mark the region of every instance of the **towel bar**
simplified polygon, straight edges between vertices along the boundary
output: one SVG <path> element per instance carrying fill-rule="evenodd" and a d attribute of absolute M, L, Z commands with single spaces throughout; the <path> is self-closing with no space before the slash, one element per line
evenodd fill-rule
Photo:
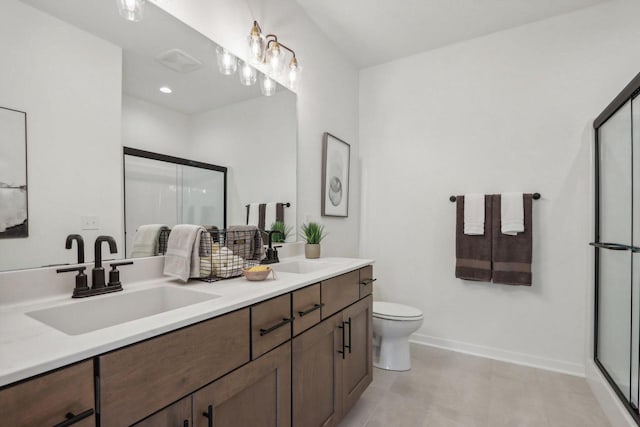
<path fill-rule="evenodd" d="M 532 195 L 532 199 L 537 200 L 541 198 L 541 197 L 540 193 L 533 193 Z M 452 202 L 456 202 L 457 198 L 457 197 L 453 195 L 448 199 Z"/>

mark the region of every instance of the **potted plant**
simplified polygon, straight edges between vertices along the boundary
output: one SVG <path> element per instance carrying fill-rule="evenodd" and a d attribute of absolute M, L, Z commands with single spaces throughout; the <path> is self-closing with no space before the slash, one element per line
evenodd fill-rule
<path fill-rule="evenodd" d="M 272 243 L 282 243 L 286 241 L 291 231 L 292 226 L 286 226 L 282 221 L 275 221 L 271 226 L 270 231 L 278 231 L 283 234 L 275 233 L 272 236 Z"/>
<path fill-rule="evenodd" d="M 325 236 L 326 238 L 326 234 L 324 231 L 324 226 L 318 224 L 314 222 L 310 222 L 310 223 L 302 225 L 301 230 L 302 231 L 301 236 L 306 240 L 305 251 L 305 257 L 311 259 L 315 259 L 320 257 L 320 243 Z"/>

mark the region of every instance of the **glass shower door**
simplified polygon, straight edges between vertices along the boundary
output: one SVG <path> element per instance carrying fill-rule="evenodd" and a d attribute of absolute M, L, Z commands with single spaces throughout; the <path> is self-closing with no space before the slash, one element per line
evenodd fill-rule
<path fill-rule="evenodd" d="M 598 267 L 597 286 L 597 316 L 596 359 L 600 364 L 628 401 L 637 400 L 637 370 L 634 382 L 636 392 L 632 394 L 632 349 L 633 345 L 632 330 L 632 202 L 632 137 L 630 132 L 632 116 L 631 103 L 629 102 L 621 108 L 598 129 L 599 191 L 599 234 L 596 239 Z"/>

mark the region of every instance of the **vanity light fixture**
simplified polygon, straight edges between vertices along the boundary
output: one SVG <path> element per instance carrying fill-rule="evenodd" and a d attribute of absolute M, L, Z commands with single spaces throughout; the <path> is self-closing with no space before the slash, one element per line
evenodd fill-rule
<path fill-rule="evenodd" d="M 261 93 L 265 96 L 271 96 L 275 94 L 277 85 L 275 81 L 269 76 L 265 74 L 262 74 L 261 77 L 260 87 Z"/>
<path fill-rule="evenodd" d="M 241 84 L 246 86 L 250 86 L 256 83 L 257 77 L 257 70 L 248 63 L 244 61 L 240 60 L 239 63 L 240 63 L 239 78 Z"/>
<path fill-rule="evenodd" d="M 262 35 L 262 30 L 257 21 L 254 21 L 249 35 L 247 39 L 247 53 L 248 61 L 253 64 L 262 64 L 266 66 L 269 75 L 273 77 L 277 77 L 281 75 L 288 56 L 287 51 L 291 55 L 287 70 L 286 78 L 290 87 L 295 89 L 300 81 L 301 77 L 302 68 L 299 64 L 294 50 L 283 44 L 279 41 L 277 35 L 273 34 Z"/>
<path fill-rule="evenodd" d="M 237 69 L 238 62 L 236 57 L 231 54 L 228 50 L 220 46 L 219 45 L 216 49 L 218 67 L 220 72 L 225 75 L 231 75 L 235 73 Z"/>
<path fill-rule="evenodd" d="M 138 22 L 142 20 L 145 6 L 147 0 L 116 0 L 120 16 L 125 19 L 132 22 Z"/>
<path fill-rule="evenodd" d="M 163 86 L 159 88 L 159 91 L 163 93 L 164 94 L 171 94 L 173 92 L 171 88 L 167 86 Z"/>

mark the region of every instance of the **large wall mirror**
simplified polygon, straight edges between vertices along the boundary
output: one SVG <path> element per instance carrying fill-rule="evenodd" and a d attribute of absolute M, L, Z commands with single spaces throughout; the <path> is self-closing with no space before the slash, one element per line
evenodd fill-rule
<path fill-rule="evenodd" d="M 116 237 L 119 258 L 125 255 L 125 221 L 124 164 L 124 147 L 226 167 L 226 210 L 211 199 L 200 199 L 189 218 L 194 222 L 206 212 L 226 216 L 226 225 L 245 224 L 246 206 L 252 203 L 288 202 L 292 205 L 285 210 L 285 223 L 295 229 L 297 121 L 295 94 L 279 85 L 274 96 L 262 96 L 257 85 L 243 86 L 237 75 L 222 75 L 217 69 L 215 43 L 152 4 L 147 3 L 143 20 L 135 24 L 121 19 L 114 0 L 5 0 L 0 5 L 0 45 L 5 65 L 0 68 L 0 107 L 27 112 L 27 155 L 29 234 L 26 238 L 0 239 L 0 271 L 70 263 L 75 262 L 75 251 L 64 250 L 65 236 L 80 233 L 85 239 L 87 260 L 93 260 L 93 240 L 100 234 Z M 156 223 L 158 218 L 146 218 L 142 209 L 134 221 Z M 213 222 L 219 219 L 202 217 L 203 222 Z M 138 192 L 144 192 L 144 186 L 139 183 Z"/>

